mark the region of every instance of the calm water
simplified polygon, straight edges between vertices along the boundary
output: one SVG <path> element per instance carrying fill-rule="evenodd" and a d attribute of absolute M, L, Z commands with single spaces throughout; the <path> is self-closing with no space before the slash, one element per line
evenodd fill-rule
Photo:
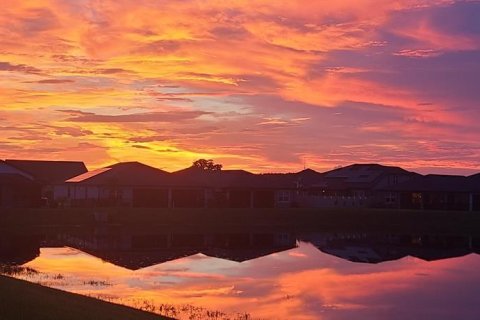
<path fill-rule="evenodd" d="M 479 239 L 468 235 L 453 236 L 338 232 L 292 232 L 288 230 L 212 230 L 208 232 L 195 233 L 179 230 L 173 231 L 168 227 L 132 230 L 126 227 L 103 227 L 51 230 L 28 234 L 2 235 L 0 250 L 2 254 L 3 273 L 37 283 L 183 319 L 480 319 L 480 271 Z"/>

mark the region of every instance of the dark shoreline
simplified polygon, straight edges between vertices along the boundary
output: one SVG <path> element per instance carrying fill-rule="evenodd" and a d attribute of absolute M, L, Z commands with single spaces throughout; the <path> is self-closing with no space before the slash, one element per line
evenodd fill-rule
<path fill-rule="evenodd" d="M 0 319 L 5 320 L 29 319 L 44 320 L 82 320 L 87 319 L 110 320 L 150 320 L 173 319 L 125 306 L 107 302 L 96 299 L 51 288 L 46 287 L 25 281 L 4 276 L 0 276 Z"/>

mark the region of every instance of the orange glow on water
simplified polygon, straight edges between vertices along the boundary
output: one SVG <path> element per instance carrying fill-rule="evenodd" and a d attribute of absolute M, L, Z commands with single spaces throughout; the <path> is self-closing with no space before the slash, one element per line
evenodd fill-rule
<path fill-rule="evenodd" d="M 249 313 L 253 319 L 284 319 L 295 315 L 295 319 L 343 319 L 355 315 L 356 319 L 387 318 L 397 314 L 409 319 L 413 314 L 455 314 L 462 305 L 461 300 L 474 296 L 476 288 L 468 284 L 475 283 L 479 276 L 473 271 L 480 262 L 478 256 L 472 255 L 461 258 L 428 262 L 409 257 L 376 265 L 356 264 L 323 254 L 311 245 L 301 244 L 299 248 L 241 263 L 211 258 L 199 254 L 134 271 L 115 266 L 89 255 L 69 248 L 41 249 L 41 256 L 25 265 L 40 271 L 39 275 L 27 279 L 65 290 L 92 296 L 137 307 L 154 306 L 158 309 L 160 305 L 174 305 L 179 309 L 181 305 L 188 305 L 212 311 L 218 310 L 228 314 Z M 451 299 L 447 310 L 437 303 L 443 299 Z M 187 314 L 178 313 L 180 319 L 189 318 Z"/>

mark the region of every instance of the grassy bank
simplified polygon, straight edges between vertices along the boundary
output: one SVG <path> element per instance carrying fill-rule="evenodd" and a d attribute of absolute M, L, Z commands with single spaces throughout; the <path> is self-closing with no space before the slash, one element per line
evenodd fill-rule
<path fill-rule="evenodd" d="M 395 232 L 400 231 L 418 232 L 455 233 L 459 232 L 480 235 L 480 212 L 425 211 L 378 209 L 249 209 L 163 209 L 117 208 L 100 209 L 84 208 L 69 208 L 67 209 L 17 209 L 4 212 L 0 217 L 0 221 L 3 226 L 53 226 L 91 225 L 99 223 L 95 218 L 94 212 L 101 212 L 105 220 L 100 223 L 129 225 L 133 226 L 158 225 L 182 226 L 186 228 L 214 228 L 275 227 L 295 229 L 332 229 L 373 231 L 378 230 Z"/>
<path fill-rule="evenodd" d="M 54 289 L 49 288 L 23 281 L 2 276 L 0 276 L 0 319 L 5 320 L 28 320 L 32 319 L 39 320 L 83 320 L 88 319 L 105 320 L 109 319 L 114 320 L 150 320 L 169 319 L 164 317 L 123 306 L 114 304 Z"/>

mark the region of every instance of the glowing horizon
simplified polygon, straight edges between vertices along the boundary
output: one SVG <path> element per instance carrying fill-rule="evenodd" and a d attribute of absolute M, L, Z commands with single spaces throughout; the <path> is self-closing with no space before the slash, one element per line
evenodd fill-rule
<path fill-rule="evenodd" d="M 371 0 L 316 2 L 295 1 L 279 4 L 273 1 L 168 1 L 128 0 L 118 1 L 6 0 L 0 18 L 0 159 L 82 160 L 92 169 L 122 161 L 138 161 L 169 171 L 185 168 L 199 158 L 213 159 L 228 169 L 240 168 L 256 172 L 275 172 L 299 171 L 305 166 L 321 171 L 356 163 L 376 163 L 399 166 L 422 173 L 472 174 L 480 171 L 480 117 L 478 79 L 480 72 L 480 1 L 430 0 L 405 0 L 390 2 Z"/>

